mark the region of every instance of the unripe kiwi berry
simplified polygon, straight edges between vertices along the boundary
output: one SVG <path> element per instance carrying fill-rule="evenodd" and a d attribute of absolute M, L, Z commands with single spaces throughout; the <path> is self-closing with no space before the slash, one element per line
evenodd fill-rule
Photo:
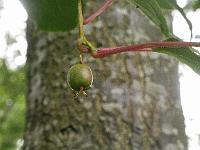
<path fill-rule="evenodd" d="M 76 64 L 72 66 L 69 70 L 67 76 L 67 81 L 69 85 L 71 88 L 72 89 L 76 91 L 86 90 L 89 89 L 92 84 L 93 80 L 93 75 L 91 70 L 89 66 L 85 64 Z"/>

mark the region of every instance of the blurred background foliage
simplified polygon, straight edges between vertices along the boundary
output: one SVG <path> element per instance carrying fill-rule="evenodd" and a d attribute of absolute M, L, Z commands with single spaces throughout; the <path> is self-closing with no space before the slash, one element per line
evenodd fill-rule
<path fill-rule="evenodd" d="M 16 1 L 12 1 L 12 7 L 5 9 L 7 0 L 0 0 L 0 150 L 13 150 L 20 149 L 20 145 L 24 142 L 22 141 L 23 136 L 25 112 L 25 69 L 24 64 L 21 65 L 15 64 L 15 58 L 22 56 L 21 51 L 22 49 L 18 46 L 20 37 L 24 37 L 25 33 L 24 29 L 22 28 L 23 24 L 22 25 L 17 23 L 12 16 L 19 20 L 21 18 L 17 16 L 18 12 L 12 11 L 16 14 L 8 14 L 9 10 L 11 10 L 16 5 Z M 12 22 L 9 21 L 12 19 Z"/>
<path fill-rule="evenodd" d="M 3 59 L 0 59 L 0 149 L 3 150 L 12 150 L 17 148 L 17 142 L 19 146 L 20 144 L 21 138 L 22 140 L 24 125 L 24 121 L 25 99 L 25 76 L 24 72 L 25 68 L 24 67 L 20 67 L 14 70 L 10 70 Z"/>

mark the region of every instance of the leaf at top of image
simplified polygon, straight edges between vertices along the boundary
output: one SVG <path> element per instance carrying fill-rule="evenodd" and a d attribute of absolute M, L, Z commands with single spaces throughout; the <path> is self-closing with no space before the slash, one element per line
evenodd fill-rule
<path fill-rule="evenodd" d="M 77 14 L 78 16 L 77 9 L 77 0 L 20 0 L 22 1 L 22 3 L 27 11 L 30 18 L 36 23 L 37 27 L 38 30 L 51 31 L 68 31 L 76 27 L 77 23 Z"/>
<path fill-rule="evenodd" d="M 194 0 L 191 4 L 192 7 L 195 11 L 200 8 L 200 0 Z"/>

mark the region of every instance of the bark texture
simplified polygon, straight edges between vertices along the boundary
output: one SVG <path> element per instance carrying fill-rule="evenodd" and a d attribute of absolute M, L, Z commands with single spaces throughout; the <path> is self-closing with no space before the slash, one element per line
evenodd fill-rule
<path fill-rule="evenodd" d="M 185 133 L 184 119 L 181 106 L 179 92 L 178 69 L 178 63 L 174 60 L 164 55 L 160 55 L 153 53 L 134 53 L 115 55 L 108 58 L 98 59 L 94 59 L 89 56 L 84 56 L 84 61 L 91 66 L 94 76 L 94 82 L 93 86 L 88 92 L 88 97 L 79 97 L 79 100 L 75 99 L 72 92 L 66 82 L 67 72 L 71 65 L 79 62 L 79 54 L 75 47 L 77 36 L 77 31 L 73 31 L 69 33 L 53 33 L 35 32 L 32 25 L 28 24 L 27 34 L 28 46 L 29 44 L 27 65 L 28 69 L 27 76 L 28 80 L 26 130 L 23 149 L 26 150 L 133 150 L 187 150 L 187 141 Z M 160 40 L 161 36 L 158 29 L 135 9 L 123 1 L 118 1 L 92 24 L 85 26 L 87 37 L 95 43 L 97 47 L 104 46 L 112 46 Z M 94 1 L 88 2 L 88 8 L 95 7 L 100 2 Z"/>

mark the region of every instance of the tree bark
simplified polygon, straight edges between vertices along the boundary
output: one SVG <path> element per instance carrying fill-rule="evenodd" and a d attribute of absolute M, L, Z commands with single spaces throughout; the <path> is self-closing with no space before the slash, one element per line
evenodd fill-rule
<path fill-rule="evenodd" d="M 99 150 L 187 150 L 187 139 L 185 133 L 184 119 L 181 106 L 180 99 L 178 73 L 178 64 L 175 60 L 164 55 L 160 55 L 153 53 L 132 53 L 116 55 L 106 58 L 96 60 L 87 55 L 84 55 L 84 62 L 90 65 L 93 71 L 94 77 L 93 87 L 87 91 L 89 97 L 80 96 L 78 99 L 74 98 L 73 93 L 66 82 L 67 78 L 67 71 L 71 65 L 79 62 L 79 53 L 76 49 L 77 32 L 76 30 L 66 33 L 55 33 L 35 32 L 33 24 L 29 23 L 27 29 L 28 50 L 27 59 L 27 66 L 28 70 L 27 75 L 28 84 L 27 97 L 27 105 L 26 128 L 23 150 L 30 150 Z M 117 2 L 93 23 L 85 27 L 87 37 L 94 42 L 97 47 L 108 46 L 124 45 L 149 41 L 161 40 L 161 36 L 158 29 L 134 8 L 123 1 Z M 88 8 L 98 5 L 98 1 L 93 1 L 88 4 Z"/>

